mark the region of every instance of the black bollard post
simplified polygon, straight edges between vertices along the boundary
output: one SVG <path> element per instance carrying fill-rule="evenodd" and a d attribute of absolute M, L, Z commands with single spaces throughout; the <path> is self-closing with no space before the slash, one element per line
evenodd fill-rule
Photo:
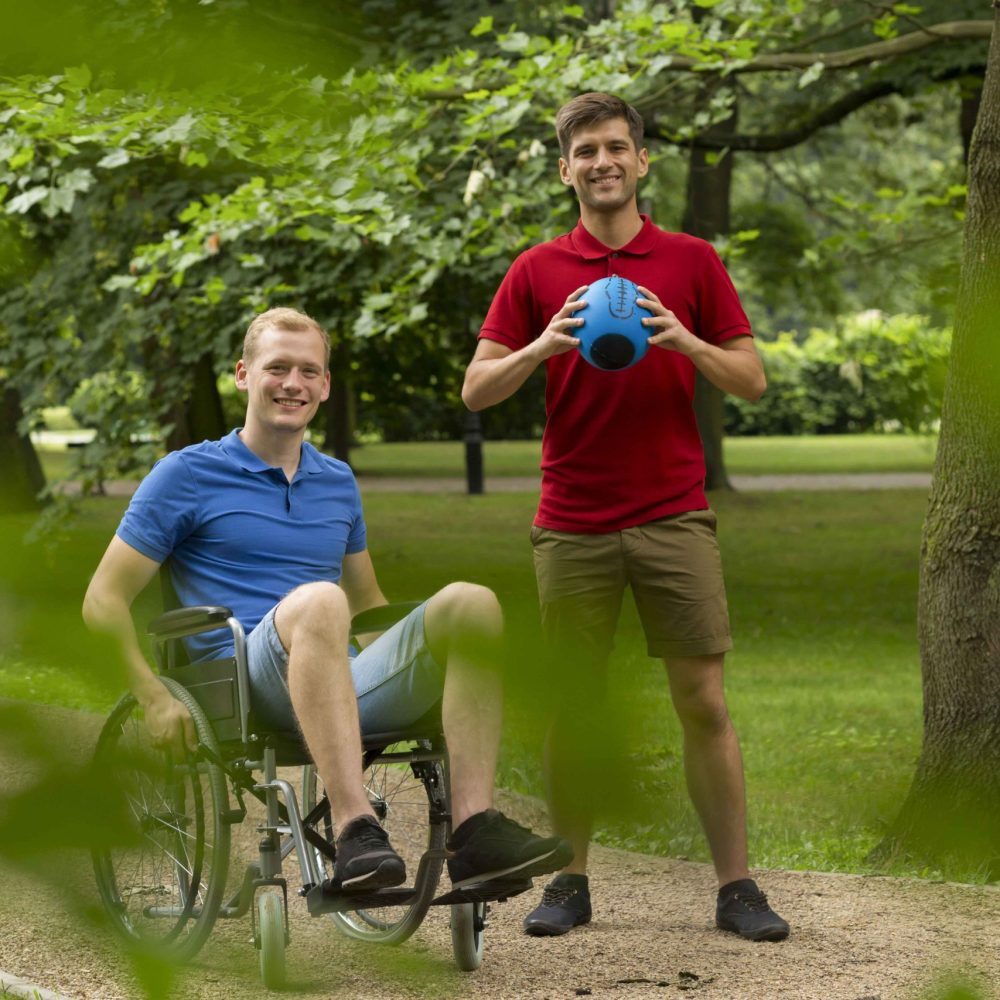
<path fill-rule="evenodd" d="M 479 412 L 467 411 L 465 419 L 465 428 L 464 432 L 467 491 L 469 495 L 479 495 L 484 493 L 484 482 L 482 446 L 483 440 L 481 418 Z"/>

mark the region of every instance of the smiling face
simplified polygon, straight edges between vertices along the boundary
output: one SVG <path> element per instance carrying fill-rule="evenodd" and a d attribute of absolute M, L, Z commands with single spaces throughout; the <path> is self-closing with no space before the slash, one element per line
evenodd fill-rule
<path fill-rule="evenodd" d="M 567 156 L 559 160 L 560 174 L 563 183 L 574 188 L 585 219 L 588 213 L 613 214 L 624 210 L 634 212 L 637 181 L 648 173 L 648 155 L 645 148 L 637 151 L 630 135 L 628 123 L 622 118 L 610 118 L 578 129 L 571 137 Z"/>
<path fill-rule="evenodd" d="M 313 330 L 290 331 L 270 326 L 259 332 L 251 359 L 238 361 L 236 368 L 236 388 L 248 393 L 246 428 L 252 435 L 269 434 L 303 434 L 321 403 L 328 398 L 330 389 L 330 373 L 326 366 L 326 347 L 320 334 Z"/>

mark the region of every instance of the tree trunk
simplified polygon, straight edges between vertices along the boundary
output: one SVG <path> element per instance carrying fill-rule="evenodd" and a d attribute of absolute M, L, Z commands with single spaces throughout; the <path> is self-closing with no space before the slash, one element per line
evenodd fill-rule
<path fill-rule="evenodd" d="M 964 83 L 961 96 L 959 123 L 963 149 L 963 162 L 968 165 L 972 137 L 977 119 L 982 96 L 982 83 L 966 89 Z"/>
<path fill-rule="evenodd" d="M 730 229 L 730 197 L 734 154 L 727 152 L 713 164 L 708 160 L 719 154 L 693 147 L 690 155 L 686 205 L 682 225 L 683 232 L 708 240 L 728 234 Z M 723 393 L 698 373 L 694 404 L 705 457 L 707 489 L 732 489 L 725 467 L 723 455 Z M 707 134 L 719 138 L 734 134 L 738 122 L 735 109 L 731 117 L 711 128 Z"/>
<path fill-rule="evenodd" d="M 18 391 L 8 385 L 0 387 L 2 394 L 2 413 L 0 417 L 0 485 L 0 513 L 4 514 L 37 511 L 41 504 L 37 494 L 45 487 L 45 478 L 36 452 L 29 437 L 19 431 L 18 425 L 23 415 Z"/>
<path fill-rule="evenodd" d="M 919 619 L 924 705 L 923 747 L 909 795 L 887 838 L 876 851 L 878 858 L 901 854 L 938 862 L 950 857 L 989 871 L 991 879 L 1000 875 L 1000 330 L 1000 28 L 994 29 L 978 121 L 969 157 L 969 192 L 961 277 L 957 299 L 951 360 L 945 390 L 940 438 L 922 544 Z"/>
<path fill-rule="evenodd" d="M 168 436 L 166 443 L 168 450 L 175 450 L 206 440 L 218 439 L 225 435 L 230 428 L 226 428 L 223 407 L 219 396 L 213 357 L 206 352 L 190 369 L 191 390 L 189 398 L 173 407 L 173 430 Z"/>
<path fill-rule="evenodd" d="M 330 395 L 324 407 L 325 415 L 325 435 L 324 450 L 340 460 L 349 463 L 351 449 L 354 443 L 354 419 L 352 391 L 349 378 L 350 364 L 349 349 L 342 345 L 334 344 L 332 351 L 330 364 L 331 374 L 331 388 Z"/>

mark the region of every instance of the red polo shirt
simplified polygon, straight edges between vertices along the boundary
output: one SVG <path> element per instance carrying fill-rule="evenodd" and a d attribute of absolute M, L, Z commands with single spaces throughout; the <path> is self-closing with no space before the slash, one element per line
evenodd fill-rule
<path fill-rule="evenodd" d="M 543 438 L 541 495 L 535 525 L 573 533 L 605 533 L 645 523 L 671 514 L 705 508 L 703 451 L 693 409 L 695 366 L 679 352 L 652 347 L 638 364 L 621 371 L 602 371 L 588 364 L 577 350 L 550 357 L 546 363 L 546 425 Z M 572 232 L 523 252 L 512 264 L 494 298 L 479 335 L 517 351 L 541 334 L 573 289 L 616 274 L 651 289 L 688 329 L 712 345 L 752 331 L 729 276 L 713 247 L 702 239 L 661 230 L 643 215 L 643 227 L 630 243 L 616 251 L 602 244 L 579 223 Z"/>

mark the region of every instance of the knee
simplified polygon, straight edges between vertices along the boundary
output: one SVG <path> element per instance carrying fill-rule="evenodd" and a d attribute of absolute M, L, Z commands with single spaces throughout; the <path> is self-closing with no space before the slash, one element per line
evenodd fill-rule
<path fill-rule="evenodd" d="M 698 689 L 681 693 L 674 693 L 674 707 L 685 733 L 697 737 L 714 737 L 724 734 L 732 725 L 724 698 L 719 693 Z"/>
<path fill-rule="evenodd" d="M 346 595 L 338 585 L 323 580 L 299 586 L 279 603 L 276 619 L 279 633 L 284 640 L 283 630 L 288 632 L 289 646 L 294 642 L 296 634 L 320 634 L 336 642 L 346 641 L 350 623 L 350 611 Z"/>
<path fill-rule="evenodd" d="M 442 589 L 429 602 L 428 610 L 440 616 L 449 634 L 499 635 L 503 627 L 503 616 L 499 601 L 493 591 L 481 585 L 465 582 L 455 582 Z"/>

